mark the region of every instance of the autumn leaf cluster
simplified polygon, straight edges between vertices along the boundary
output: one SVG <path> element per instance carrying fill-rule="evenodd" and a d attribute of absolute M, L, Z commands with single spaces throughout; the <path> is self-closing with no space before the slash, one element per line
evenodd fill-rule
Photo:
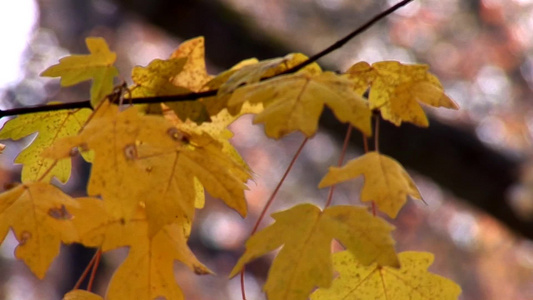
<path fill-rule="evenodd" d="M 37 132 L 36 138 L 14 160 L 22 166 L 21 183 L 0 194 L 0 236 L 2 241 L 10 228 L 19 242 L 14 255 L 27 265 L 37 277 L 43 278 L 62 244 L 77 243 L 105 252 L 122 247 L 129 248 L 128 257 L 115 271 L 104 299 L 185 299 L 173 273 L 174 260 L 181 262 L 197 275 L 212 274 L 211 270 L 197 259 L 187 244 L 196 210 L 204 208 L 205 192 L 220 200 L 244 217 L 248 214 L 244 191 L 253 173 L 229 141 L 232 135 L 227 126 L 244 114 L 255 114 L 254 123 L 262 123 L 267 136 L 277 140 L 297 130 L 310 139 L 316 133 L 319 119 L 325 107 L 331 110 L 339 121 L 357 129 L 367 138 L 373 135 L 372 121 L 374 111 L 397 126 L 406 121 L 425 128 L 429 122 L 420 104 L 457 109 L 455 103 L 446 96 L 441 85 L 425 65 L 406 65 L 393 61 L 373 63 L 359 62 L 341 74 L 322 70 L 315 62 L 295 72 L 289 72 L 308 58 L 298 53 L 263 61 L 248 59 L 215 76 L 206 72 L 203 37 L 183 42 L 166 60 L 156 59 L 147 66 L 132 69 L 132 86 L 114 86 L 118 71 L 113 65 L 117 57 L 102 38 L 87 38 L 89 55 L 70 55 L 43 72 L 43 76 L 60 77 L 62 87 L 92 80 L 90 95 L 91 109 L 57 110 L 21 115 L 7 122 L 0 132 L 0 139 L 17 140 Z M 252 235 L 246 242 L 246 249 L 229 276 L 236 276 L 247 263 L 281 247 L 272 264 L 264 288 L 268 299 L 456 299 L 461 290 L 455 283 L 426 271 L 433 259 L 430 253 L 413 252 L 395 253 L 391 231 L 395 228 L 364 206 L 336 205 L 320 208 L 303 200 L 301 204 L 273 214 L 274 223 Z M 320 189 L 363 176 L 365 181 L 360 200 L 373 204 L 388 217 L 395 218 L 408 198 L 422 199 L 413 181 L 400 163 L 374 149 L 340 167 L 331 167 L 319 184 Z M 61 191 L 53 181 L 68 182 L 71 172 L 71 158 L 80 154 L 92 166 L 84 197 L 74 198 Z M 103 299 L 97 295 L 78 289 L 67 294 L 64 299 Z M 165 96 L 160 103 L 137 104 L 136 99 Z M 346 250 L 338 253 L 331 253 L 332 240 L 340 242 Z M 174 101 L 172 96 L 192 95 L 190 100 Z M 198 98 L 192 96 L 210 90 L 208 96 Z"/>

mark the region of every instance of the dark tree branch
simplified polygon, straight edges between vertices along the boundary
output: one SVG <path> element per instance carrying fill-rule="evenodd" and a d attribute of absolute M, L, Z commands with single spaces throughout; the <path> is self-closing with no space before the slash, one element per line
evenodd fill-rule
<path fill-rule="evenodd" d="M 414 0 L 403 0 L 397 4 L 378 14 L 343 38 L 337 41 L 330 46 L 309 58 L 305 61 L 281 73 L 268 78 L 262 78 L 265 80 L 282 75 L 296 72 L 316 61 L 321 58 L 340 48 L 349 41 L 369 28 L 374 24 Z M 91 108 L 90 100 L 52 105 L 44 105 L 11 109 L 7 110 L 0 110 L 0 118 L 8 116 L 49 111 L 54 111 L 68 109 L 87 108 Z M 158 103 L 165 102 L 177 102 L 198 100 L 198 99 L 217 95 L 218 90 L 211 90 L 209 91 L 176 95 L 148 97 L 140 97 L 128 100 L 129 103 L 136 104 Z"/>

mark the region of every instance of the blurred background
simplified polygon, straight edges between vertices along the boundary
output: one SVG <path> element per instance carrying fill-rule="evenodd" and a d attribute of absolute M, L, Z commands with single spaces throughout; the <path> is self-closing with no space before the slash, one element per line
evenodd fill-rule
<path fill-rule="evenodd" d="M 409 201 L 395 220 L 390 220 L 397 228 L 394 233 L 398 251 L 411 250 L 428 251 L 435 254 L 435 261 L 430 270 L 458 282 L 464 291 L 459 299 L 533 299 L 533 35 L 533 0 L 419 0 L 406 6 L 321 61 L 325 69 L 343 71 L 358 61 L 396 60 L 405 63 L 426 63 L 442 82 L 446 91 L 461 107 L 460 111 L 426 109 L 430 115 L 430 129 L 423 130 L 407 124 L 398 129 L 381 122 L 380 151 L 397 159 L 409 169 L 427 203 Z M 103 36 L 118 55 L 117 64 L 123 81 L 130 82 L 129 75 L 134 65 L 146 66 L 154 58 L 166 59 L 181 41 L 201 35 L 206 36 L 206 55 L 210 74 L 216 74 L 246 58 L 266 59 L 297 51 L 312 56 L 397 1 L 351 0 L 154 0 L 150 1 L 134 0 L 20 0 L 0 2 L 0 109 L 42 104 L 48 101 L 78 101 L 87 99 L 89 83 L 60 90 L 58 80 L 38 77 L 39 73 L 63 56 L 73 53 L 88 53 L 83 40 L 88 36 Z M 198 276 L 179 263 L 175 264 L 176 278 L 188 299 L 241 299 L 238 279 L 227 279 L 262 208 L 304 137 L 297 132 L 279 141 L 267 140 L 260 126 L 251 126 L 251 116 L 245 116 L 231 126 L 235 134 L 234 143 L 254 172 L 254 179 L 247 194 L 250 213 L 245 221 L 217 200 L 209 199 L 205 209 L 198 211 L 190 242 L 192 250 L 218 276 Z M 71 289 L 95 251 L 78 246 L 65 246 L 43 281 L 37 280 L 23 264 L 12 257 L 17 242 L 10 234 L 0 248 L 0 299 L 60 299 L 65 292 Z M 346 128 L 326 114 L 321 121 L 321 129 L 307 145 L 269 212 L 273 212 L 301 202 L 325 203 L 327 191 L 315 188 L 329 166 L 336 164 Z M 264 299 L 261 291 L 272 255 L 255 261 L 247 267 L 246 283 L 248 299 Z M 0 158 L 0 184 L 18 180 L 21 166 L 12 165 L 14 157 L 31 139 L 20 142 L 7 142 L 6 152 Z M 112 272 L 127 254 L 127 248 L 105 254 L 97 276 L 97 292 L 103 295 Z M 342 185 L 335 191 L 334 204 L 358 204 L 362 178 Z M 64 190 L 82 196 L 89 168 L 78 167 Z M 361 135 L 354 132 L 347 160 L 361 154 Z M 266 217 L 263 226 L 273 221 Z"/>

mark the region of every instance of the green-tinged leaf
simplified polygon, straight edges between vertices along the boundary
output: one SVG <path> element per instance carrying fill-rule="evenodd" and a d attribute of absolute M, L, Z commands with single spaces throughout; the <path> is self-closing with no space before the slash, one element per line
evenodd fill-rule
<path fill-rule="evenodd" d="M 91 109 L 81 109 L 77 110 L 69 110 L 53 111 L 21 115 L 7 122 L 0 132 L 0 139 L 10 139 L 17 140 L 37 132 L 37 135 L 30 145 L 23 150 L 16 158 L 14 162 L 23 164 L 22 173 L 22 182 L 36 181 L 45 175 L 41 180 L 48 181 L 54 176 L 60 181 L 64 183 L 68 181 L 71 171 L 71 163 L 70 159 L 63 160 L 56 163 L 54 159 L 46 158 L 41 155 L 44 150 L 61 138 L 76 135 L 88 118 L 91 113 Z"/>
<path fill-rule="evenodd" d="M 70 86 L 88 80 L 93 80 L 91 88 L 91 103 L 94 108 L 107 95 L 113 91 L 113 83 L 114 77 L 118 75 L 118 70 L 113 65 L 116 60 L 116 53 L 110 51 L 107 44 L 103 38 L 90 37 L 85 40 L 90 53 L 89 55 L 73 55 L 60 59 L 60 63 L 50 67 L 41 73 L 41 76 L 52 77 L 61 77 L 61 86 Z"/>

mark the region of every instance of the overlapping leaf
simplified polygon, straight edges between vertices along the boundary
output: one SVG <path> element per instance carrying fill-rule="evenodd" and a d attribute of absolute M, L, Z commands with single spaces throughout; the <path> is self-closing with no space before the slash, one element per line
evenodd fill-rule
<path fill-rule="evenodd" d="M 375 63 L 371 66 L 365 62 L 360 62 L 354 65 L 346 72 L 348 77 L 355 83 L 355 91 L 361 95 L 370 87 L 370 91 L 368 99 L 371 109 L 379 109 L 383 118 L 399 126 L 402 121 L 409 122 L 419 126 L 428 127 L 428 120 L 419 102 L 432 106 L 458 109 L 458 106 L 451 99 L 446 96 L 440 83 L 436 77 L 428 72 L 428 65 L 404 65 L 395 61 L 384 61 Z"/>
<path fill-rule="evenodd" d="M 143 67 L 137 66 L 132 69 L 132 79 L 135 85 L 132 89 L 132 98 L 169 95 L 175 95 L 189 92 L 189 90 L 183 87 L 179 87 L 171 83 L 172 78 L 182 71 L 187 60 L 186 58 L 171 58 L 173 59 L 164 60 L 156 59 L 150 62 L 147 67 Z"/>
<path fill-rule="evenodd" d="M 282 58 L 276 58 L 262 61 L 252 64 L 245 65 L 240 68 L 236 69 L 220 87 L 217 95 L 222 96 L 232 92 L 242 85 L 249 85 L 258 82 L 263 78 L 271 77 L 281 73 L 286 70 L 308 59 L 305 55 L 298 53 L 291 53 Z M 313 69 L 320 70 L 317 64 L 315 64 L 307 69 Z"/>
<path fill-rule="evenodd" d="M 375 201 L 379 209 L 394 219 L 405 203 L 408 195 L 416 199 L 422 199 L 421 195 L 409 175 L 397 161 L 385 155 L 382 155 L 377 152 L 370 152 L 349 162 L 341 168 L 331 167 L 328 173 L 319 184 L 320 188 L 325 187 L 342 182 L 364 175 L 365 183 L 361 193 L 361 201 Z"/>
<path fill-rule="evenodd" d="M 110 206 L 111 210 L 118 216 L 129 220 L 141 200 L 145 204 L 149 221 L 151 234 L 155 234 L 165 224 L 172 223 L 177 213 L 181 213 L 192 219 L 196 194 L 193 178 L 197 178 L 213 197 L 220 198 L 242 215 L 246 215 L 246 203 L 244 197 L 245 183 L 250 177 L 246 169 L 223 152 L 221 144 L 206 134 L 201 135 L 180 131 L 161 116 L 141 116 L 134 106 L 120 113 L 117 106 L 105 102 L 97 111 L 90 121 L 78 136 L 59 141 L 46 154 L 54 158 L 68 157 L 71 147 L 79 146 L 96 151 L 88 187 L 88 195 L 101 195 Z"/>
<path fill-rule="evenodd" d="M 113 88 L 113 83 L 114 77 L 118 75 L 118 70 L 113 65 L 116 60 L 116 53 L 110 51 L 107 44 L 103 38 L 86 38 L 86 44 L 91 54 L 87 55 L 73 55 L 60 59 L 59 64 L 53 65 L 41 73 L 41 76 L 54 77 L 61 77 L 61 86 L 70 86 L 88 80 L 92 80 L 91 91 L 91 104 L 95 106 L 108 94 L 112 92 Z"/>
<path fill-rule="evenodd" d="M 197 274 L 208 274 L 212 272 L 200 262 L 196 258 L 187 245 L 187 241 L 191 226 L 190 220 L 181 215 L 174 223 L 166 225 L 154 236 L 149 235 L 149 221 L 142 206 L 138 206 L 134 216 L 129 222 L 125 222 L 120 218 L 116 218 L 108 209 L 105 202 L 94 198 L 82 198 L 78 200 L 80 205 L 79 209 L 73 209 L 72 214 L 76 216 L 74 223 L 79 233 L 81 242 L 85 245 L 91 247 L 101 247 L 103 252 L 124 246 L 129 246 L 129 253 L 126 259 L 114 274 L 107 293 L 107 299 L 159 299 L 184 299 L 181 291 L 174 278 L 173 267 L 173 262 L 177 260 L 185 264 Z"/>
<path fill-rule="evenodd" d="M 429 273 L 427 269 L 432 263 L 434 259 L 432 253 L 416 252 L 403 252 L 398 255 L 401 265 L 400 269 L 392 268 L 375 264 L 368 266 L 362 265 L 349 251 L 343 251 L 333 255 L 334 267 L 339 273 L 339 277 L 335 280 L 330 288 L 318 290 L 311 295 L 311 300 L 346 300 L 367 299 L 380 300 L 399 299 L 422 300 L 456 300 L 461 292 L 461 288 L 452 281 L 437 275 Z"/>
<path fill-rule="evenodd" d="M 229 107 L 241 105 L 246 102 L 253 104 L 262 103 L 264 107 L 263 111 L 256 115 L 254 123 L 265 123 L 265 130 L 267 135 L 276 139 L 294 131 L 300 131 L 307 136 L 311 136 L 316 132 L 319 118 L 325 105 L 332 109 L 337 119 L 343 122 L 348 122 L 367 135 L 371 135 L 370 118 L 371 114 L 366 102 L 353 91 L 354 87 L 353 82 L 331 72 L 316 74 L 311 71 L 304 71 L 294 74 L 284 75 L 257 83 L 245 86 L 236 90 L 228 103 Z"/>
<path fill-rule="evenodd" d="M 57 188 L 47 183 L 36 182 L 17 186 L 10 190 L 0 194 L 0 241 L 3 241 L 10 227 L 12 228 L 19 243 L 15 251 L 15 256 L 24 261 L 36 276 L 42 279 L 53 260 L 59 252 L 60 242 L 70 243 L 77 240 L 77 234 L 71 222 L 69 212 L 77 206 L 76 202 Z"/>
<path fill-rule="evenodd" d="M 362 262 L 367 265 L 377 261 L 380 265 L 399 266 L 389 232 L 394 228 L 382 220 L 372 216 L 365 209 L 351 206 L 337 206 L 328 208 L 323 211 L 311 204 L 302 204 L 285 211 L 275 213 L 271 216 L 277 221 L 275 223 L 252 236 L 246 243 L 246 250 L 232 271 L 230 276 L 236 275 L 247 262 L 283 246 L 272 265 L 264 288 L 269 298 L 278 300 L 291 299 L 289 300 L 307 299 L 309 294 L 316 286 L 323 287 L 328 287 L 331 283 L 333 276 L 330 248 L 331 240 L 337 239 Z"/>
<path fill-rule="evenodd" d="M 21 115 L 7 122 L 0 132 L 0 139 L 10 139 L 17 140 L 37 132 L 36 138 L 16 157 L 15 162 L 23 164 L 22 173 L 22 182 L 36 181 L 44 175 L 43 181 L 48 181 L 54 176 L 59 180 L 64 183 L 69 179 L 71 171 L 71 164 L 70 160 L 64 160 L 56 163 L 53 159 L 42 157 L 42 152 L 57 140 L 63 137 L 76 135 L 91 113 L 90 109 L 80 109 L 78 110 L 69 110 L 53 111 Z"/>

